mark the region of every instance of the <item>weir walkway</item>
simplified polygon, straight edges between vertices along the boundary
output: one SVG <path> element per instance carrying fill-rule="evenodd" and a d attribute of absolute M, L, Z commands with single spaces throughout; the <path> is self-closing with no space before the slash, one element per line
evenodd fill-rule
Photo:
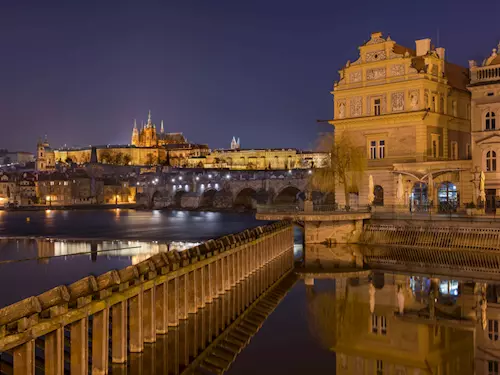
<path fill-rule="evenodd" d="M 56 287 L 40 295 L 31 297 L 0 310 L 0 374 L 29 375 L 41 373 L 57 375 L 68 373 L 72 375 L 94 374 L 199 373 L 221 373 L 228 368 L 236 356 L 258 330 L 266 317 L 279 302 L 295 279 L 290 273 L 294 267 L 293 246 L 293 226 L 288 222 L 279 222 L 207 242 L 182 252 L 173 251 L 157 254 L 140 263 L 97 276 L 89 276 L 70 285 Z"/>

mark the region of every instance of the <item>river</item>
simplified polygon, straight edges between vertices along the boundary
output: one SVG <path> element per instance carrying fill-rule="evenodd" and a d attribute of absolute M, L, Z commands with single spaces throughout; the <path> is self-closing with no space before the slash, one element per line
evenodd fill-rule
<path fill-rule="evenodd" d="M 473 334 L 468 326 L 441 327 L 425 319 L 430 301 L 430 278 L 423 275 L 412 275 L 410 271 L 405 275 L 389 272 L 382 274 L 382 282 L 373 293 L 370 279 L 366 277 L 341 277 L 315 281 L 312 286 L 298 279 L 229 369 L 228 373 L 236 375 L 265 374 L 422 374 L 426 373 L 459 374 L 471 374 L 474 366 L 498 368 L 498 363 L 486 358 L 475 358 Z M 0 307 L 39 293 L 59 284 L 67 284 L 89 274 L 98 275 L 112 269 L 119 269 L 138 262 L 157 252 L 172 249 L 183 249 L 201 241 L 261 225 L 250 213 L 225 213 L 203 212 L 113 210 L 104 211 L 74 211 L 26 212 L 0 212 L 0 301 Z M 469 300 L 461 298 L 460 293 L 466 284 L 449 279 L 440 281 L 438 288 L 439 298 L 436 303 L 445 311 L 450 311 L 456 306 L 467 312 L 464 305 Z M 310 261 L 323 272 L 327 269 L 338 270 L 338 265 L 330 257 L 339 258 L 329 249 L 323 251 L 312 250 Z M 398 294 L 404 286 L 406 317 L 398 316 Z M 301 252 L 301 235 L 298 229 L 295 237 L 297 254 Z M 449 312 L 441 318 L 450 319 Z M 155 373 L 144 369 L 143 374 Z M 472 312 L 475 306 L 467 306 Z"/>

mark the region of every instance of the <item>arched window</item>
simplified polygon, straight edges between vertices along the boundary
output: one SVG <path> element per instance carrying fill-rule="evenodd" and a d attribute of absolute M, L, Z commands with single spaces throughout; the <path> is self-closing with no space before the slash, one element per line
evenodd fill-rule
<path fill-rule="evenodd" d="M 383 206 L 384 204 L 384 192 L 383 187 L 379 185 L 375 185 L 374 188 L 374 196 L 373 205 L 376 206 Z"/>
<path fill-rule="evenodd" d="M 485 129 L 488 130 L 495 130 L 496 126 L 495 112 L 487 112 L 485 116 Z"/>
<path fill-rule="evenodd" d="M 496 152 L 494 151 L 488 151 L 486 154 L 486 171 L 496 171 Z"/>

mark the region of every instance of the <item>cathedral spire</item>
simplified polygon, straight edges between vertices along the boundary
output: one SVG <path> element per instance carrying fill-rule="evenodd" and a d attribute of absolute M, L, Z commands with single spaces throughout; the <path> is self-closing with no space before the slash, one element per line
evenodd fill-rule
<path fill-rule="evenodd" d="M 164 133 L 164 124 L 162 119 L 161 122 L 161 127 L 160 132 L 163 133 Z"/>
<path fill-rule="evenodd" d="M 137 130 L 137 123 L 135 118 L 134 121 L 134 129 Z"/>
<path fill-rule="evenodd" d="M 151 114 L 151 110 L 149 110 L 148 115 L 148 121 L 147 125 L 150 126 L 152 125 Z"/>

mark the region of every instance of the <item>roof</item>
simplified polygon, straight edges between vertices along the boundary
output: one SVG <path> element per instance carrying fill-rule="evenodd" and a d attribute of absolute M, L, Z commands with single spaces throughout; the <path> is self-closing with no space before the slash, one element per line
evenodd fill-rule
<path fill-rule="evenodd" d="M 445 68 L 444 72 L 445 76 L 448 80 L 448 84 L 453 87 L 457 89 L 466 91 L 469 80 L 469 71 L 467 68 L 445 61 Z M 420 56 L 412 58 L 412 67 L 419 71 L 419 72 L 426 71 L 427 68 L 425 64 L 424 56 Z"/>

